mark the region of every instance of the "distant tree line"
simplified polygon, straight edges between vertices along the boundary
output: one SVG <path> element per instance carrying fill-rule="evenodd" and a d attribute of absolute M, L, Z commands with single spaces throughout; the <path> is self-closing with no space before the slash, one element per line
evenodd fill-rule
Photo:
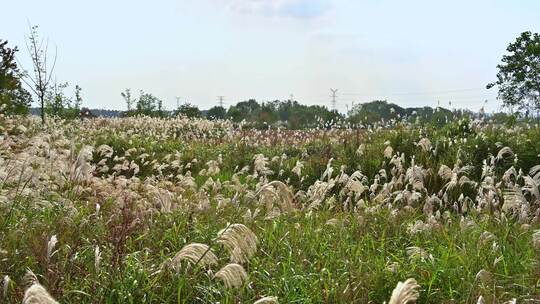
<path fill-rule="evenodd" d="M 293 100 L 258 102 L 254 99 L 240 102 L 227 108 L 216 106 L 204 111 L 189 103 L 181 104 L 174 112 L 164 109 L 162 99 L 141 90 L 135 97 L 129 88 L 120 94 L 127 104 L 127 111 L 119 112 L 103 110 L 95 110 L 100 115 L 113 116 L 117 115 L 124 116 L 144 115 L 158 117 L 164 117 L 178 115 L 211 119 L 227 119 L 237 123 L 244 122 L 252 127 L 263 128 L 270 126 L 281 126 L 293 129 L 307 128 L 340 121 L 352 124 L 370 124 L 397 119 L 442 125 L 457 115 L 474 117 L 474 113 L 462 112 L 458 113 L 442 108 L 403 108 L 385 101 L 376 101 L 356 105 L 345 115 L 323 106 L 311 105 L 303 105 Z M 30 111 L 30 106 L 35 96 L 39 107 L 30 113 L 40 115 L 44 123 L 46 115 L 56 117 L 71 119 L 79 117 L 92 117 L 96 115 L 86 108 L 82 108 L 82 89 L 76 84 L 73 97 L 65 93 L 69 83 L 59 83 L 53 75 L 56 58 L 56 52 L 50 57 L 47 41 L 40 38 L 36 26 L 30 26 L 30 32 L 26 39 L 26 45 L 31 61 L 30 73 L 18 65 L 15 54 L 19 51 L 16 46 L 9 46 L 7 41 L 0 39 L 0 113 L 10 115 L 27 115 Z M 540 112 L 540 37 L 538 33 L 524 32 L 506 48 L 508 53 L 502 57 L 502 63 L 498 65 L 497 81 L 488 84 L 487 88 L 498 87 L 498 97 L 511 112 L 509 116 L 500 112 L 490 118 L 506 121 L 539 116 Z"/>

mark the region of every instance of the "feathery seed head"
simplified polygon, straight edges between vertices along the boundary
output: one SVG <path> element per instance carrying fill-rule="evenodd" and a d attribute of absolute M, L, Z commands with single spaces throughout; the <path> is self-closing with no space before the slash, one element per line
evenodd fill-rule
<path fill-rule="evenodd" d="M 538 250 L 540 250 L 540 229 L 537 230 L 536 229 L 532 235 L 532 239 L 533 247 Z"/>
<path fill-rule="evenodd" d="M 278 304 L 278 298 L 273 296 L 267 296 L 269 297 L 264 297 L 260 299 L 253 303 L 254 304 Z"/>
<path fill-rule="evenodd" d="M 47 259 L 50 260 L 50 259 L 54 253 L 54 248 L 58 242 L 57 237 L 56 235 L 53 235 L 48 242 L 47 247 Z"/>
<path fill-rule="evenodd" d="M 242 286 L 247 280 L 247 274 L 243 267 L 238 264 L 232 263 L 225 266 L 216 273 L 215 277 L 221 279 L 227 288 L 238 288 Z"/>
<path fill-rule="evenodd" d="M 30 286 L 25 292 L 23 300 L 23 304 L 59 304 L 47 291 L 41 284 L 36 282 Z"/>
<path fill-rule="evenodd" d="M 11 280 L 9 276 L 7 275 L 5 275 L 3 279 L 3 297 L 7 297 L 7 295 L 9 287 Z"/>
<path fill-rule="evenodd" d="M 217 237 L 217 242 L 223 245 L 231 254 L 231 261 L 238 263 L 244 263 L 248 261 L 248 259 L 256 253 L 258 240 L 256 236 L 249 228 L 242 224 L 232 224 L 218 232 Z"/>
<path fill-rule="evenodd" d="M 212 251 L 209 246 L 205 244 L 196 243 L 192 243 L 183 247 L 174 257 L 171 262 L 172 268 L 178 270 L 181 262 L 185 260 L 192 264 L 196 264 L 198 263 L 205 267 L 217 264 L 218 260 L 216 255 Z"/>
<path fill-rule="evenodd" d="M 415 279 L 410 278 L 403 282 L 399 282 L 393 291 L 389 304 L 400 304 L 415 303 L 419 296 L 419 291 L 417 290 L 421 287 L 417 283 Z"/>

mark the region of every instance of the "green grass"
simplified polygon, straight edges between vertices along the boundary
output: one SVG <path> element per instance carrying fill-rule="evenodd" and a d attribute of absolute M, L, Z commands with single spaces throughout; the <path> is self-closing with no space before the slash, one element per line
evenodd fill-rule
<path fill-rule="evenodd" d="M 185 267 L 178 273 L 161 266 L 186 244 L 193 242 L 212 244 L 221 264 L 225 265 L 228 260 L 227 252 L 212 241 L 218 231 L 230 222 L 245 222 L 237 209 L 220 211 L 212 210 L 198 214 L 173 213 L 160 216 L 147 223 L 152 227 L 138 226 L 127 234 L 120 265 L 109 267 L 115 248 L 108 243 L 112 237 L 103 218 L 107 218 L 107 206 L 103 207 L 101 217 L 92 216 L 92 206 L 78 209 L 78 213 L 73 216 L 68 208 L 58 205 L 43 209 L 26 208 L 22 203 L 8 222 L 2 222 L 3 248 L 18 248 L 18 253 L 10 253 L 2 259 L 0 266 L 13 277 L 22 277 L 27 267 L 44 276 L 39 279 L 60 302 L 145 303 L 170 303 L 217 302 L 226 303 L 249 302 L 265 295 L 277 296 L 283 303 L 381 303 L 388 299 L 397 282 L 410 277 L 415 277 L 421 286 L 421 303 L 454 303 L 473 302 L 482 294 L 485 299 L 540 298 L 538 256 L 531 245 L 531 231 L 521 231 L 516 223 L 495 221 L 488 217 L 473 217 L 478 226 L 463 231 L 457 218 L 452 218 L 439 228 L 412 236 L 407 233 L 407 226 L 423 216 L 415 213 L 392 216 L 384 211 L 364 216 L 364 221 L 360 223 L 354 214 L 325 211 L 314 212 L 309 216 L 300 212 L 284 215 L 272 220 L 261 218 L 245 224 L 254 231 L 260 241 L 258 252 L 245 267 L 249 275 L 249 284 L 238 290 L 227 290 L 204 270 Z M 433 256 L 433 260 L 411 260 L 405 251 L 408 246 L 420 246 Z M 48 236 L 57 233 L 59 240 L 58 252 L 47 262 L 44 255 Z M 482 245 L 478 238 L 484 230 L 495 234 L 498 246 L 494 248 L 491 243 Z M 475 276 L 482 268 L 493 274 L 491 283 L 475 282 Z M 94 245 L 100 245 L 103 259 L 99 271 L 94 268 Z M 19 302 L 22 288 L 18 285 L 11 290 L 9 303 Z M 343 225 L 333 226 L 326 224 L 332 217 L 343 221 Z M 398 263 L 394 273 L 388 268 L 391 263 Z"/>
<path fill-rule="evenodd" d="M 233 198 L 236 191 L 223 187 L 215 192 L 208 190 L 211 208 L 201 211 L 191 208 L 178 208 L 169 213 L 160 213 L 147 196 L 146 183 L 170 190 L 176 198 L 195 205 L 200 198 L 194 191 L 175 188 L 176 175 L 188 172 L 169 168 L 158 174 L 151 165 L 143 166 L 137 154 L 128 158 L 141 166 L 138 176 L 142 181 L 134 191 L 141 196 L 133 198 L 124 193 L 115 200 L 111 192 L 99 193 L 94 189 L 78 191 L 75 184 L 67 183 L 61 187 L 51 180 L 46 188 L 32 195 L 16 194 L 0 202 L 0 273 L 13 279 L 0 303 L 20 303 L 26 286 L 22 277 L 30 268 L 51 294 L 62 303 L 251 303 L 264 296 L 277 296 L 281 303 L 381 303 L 388 301 L 396 283 L 414 277 L 421 287 L 418 303 L 475 303 L 481 294 L 487 303 L 502 303 L 515 297 L 519 303 L 540 298 L 540 252 L 533 247 L 531 234 L 540 226 L 533 222 L 527 230 L 523 228 L 517 217 L 477 212 L 472 207 L 464 216 L 475 224 L 465 228 L 462 219 L 449 205 L 441 206 L 441 212 L 450 211 L 449 218 L 438 220 L 439 226 L 416 234 L 409 233 L 409 226 L 420 220 L 427 221 L 421 205 L 408 209 L 398 203 L 393 203 L 393 210 L 386 205 L 372 211 L 344 211 L 342 204 L 345 199 L 337 187 L 330 193 L 337 205 L 332 206 L 327 198 L 318 211 L 299 210 L 266 220 L 264 212 L 251 221 L 244 218 L 245 212 L 262 206 L 241 197 L 237 203 L 218 210 L 215 195 Z M 224 183 L 231 180 L 236 171 L 247 165 L 253 173 L 253 156 L 260 153 L 269 158 L 285 154 L 288 159 L 268 165 L 274 172 L 267 179 L 286 181 L 293 191 L 306 190 L 321 177 L 329 160 L 333 159 L 334 176 L 342 170 L 349 174 L 360 168 L 371 184 L 380 169 L 392 169 L 382 154 L 387 140 L 395 151 L 406 154 L 405 165 L 416 164 L 433 171 L 426 181 L 427 194 L 438 193 L 443 185 L 436 172 L 443 163 L 452 168 L 457 160 L 476 167 L 470 178 L 479 183 L 483 160 L 496 154 L 501 146 L 510 146 L 519 157 L 500 164 L 495 175 L 498 183 L 503 172 L 513 165 L 525 172 L 538 163 L 540 128 L 524 128 L 513 134 L 491 125 L 481 129 L 470 128 L 462 121 L 440 128 L 403 125 L 374 131 L 330 133 L 290 145 L 283 139 L 274 144 L 242 143 L 239 136 L 228 138 L 217 132 L 208 139 L 156 135 L 144 129 L 129 138 L 122 134 L 111 134 L 109 129 L 85 130 L 75 123 L 66 125 L 55 137 L 72 139 L 78 150 L 85 144 L 96 146 L 107 144 L 113 147 L 116 157 L 131 148 L 144 149 L 151 161 L 162 162 L 167 155 L 179 153 L 182 165 L 198 158 L 189 170 L 199 188 L 209 177 L 198 174 L 208 162 L 222 156 L 221 172 L 212 179 Z M 244 266 L 249 276 L 248 282 L 240 289 L 227 289 L 212 276 L 229 261 L 229 254 L 215 242 L 216 233 L 231 223 L 244 223 L 259 239 L 258 251 Z M 177 273 L 166 266 L 168 262 L 183 246 L 194 242 L 208 244 L 219 258 L 219 265 L 210 269 L 183 265 Z M 430 256 L 425 259 L 411 259 L 406 250 L 412 245 L 424 249 Z M 437 153 L 423 151 L 414 144 L 422 137 L 429 137 Z M 0 183 L 0 196 L 22 186 L 23 181 Z M 56 234 L 59 242 L 51 259 L 47 259 L 47 241 Z M 302 182 L 291 170 L 299 159 L 304 165 Z M 240 175 L 241 184 L 254 191 L 257 182 Z M 487 231 L 496 236 L 491 242 L 480 242 L 480 235 Z M 454 192 L 475 198 L 477 191 L 461 188 Z M 475 277 L 482 268 L 491 274 L 490 279 L 483 281 Z M 95 249 L 98 245 L 101 253 L 100 268 L 95 267 Z M 361 196 L 369 207 L 376 207 L 369 194 Z M 359 156 L 356 151 L 360 142 L 366 145 L 366 152 Z M 531 202 L 531 213 L 538 208 L 538 202 Z M 95 164 L 102 158 L 95 155 L 90 163 Z M 21 140 L 16 149 L 24 149 L 25 141 Z M 329 225 L 327 221 L 335 219 L 339 225 Z M 0 150 L 2 157 L 13 152 Z M 174 130 L 181 135 L 186 130 Z M 458 140 L 450 146 L 449 140 Z"/>

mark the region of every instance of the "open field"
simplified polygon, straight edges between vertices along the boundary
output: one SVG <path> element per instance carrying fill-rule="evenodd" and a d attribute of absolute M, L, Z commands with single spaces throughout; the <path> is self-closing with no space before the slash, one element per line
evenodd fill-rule
<path fill-rule="evenodd" d="M 397 283 L 413 277 L 419 285 L 419 303 L 476 303 L 481 296 L 486 303 L 502 303 L 516 299 L 518 303 L 540 303 L 540 126 L 522 123 L 509 127 L 478 120 L 457 120 L 440 128 L 401 122 L 365 129 L 328 129 L 293 131 L 268 131 L 242 130 L 228 122 L 180 118 L 163 119 L 139 117 L 75 121 L 49 120 L 45 128 L 34 118 L 1 118 L 0 159 L 0 274 L 4 278 L 1 303 L 21 303 L 29 281 L 39 282 L 59 303 L 252 303 L 268 295 L 283 303 L 387 303 Z"/>

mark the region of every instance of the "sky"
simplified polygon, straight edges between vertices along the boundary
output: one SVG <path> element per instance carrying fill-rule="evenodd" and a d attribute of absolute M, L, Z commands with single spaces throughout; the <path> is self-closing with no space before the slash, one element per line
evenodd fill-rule
<path fill-rule="evenodd" d="M 39 35 L 48 39 L 51 51 L 57 48 L 56 78 L 58 82 L 70 82 L 69 95 L 77 83 L 83 90 L 83 107 L 124 110 L 126 106 L 120 94 L 126 87 L 135 92 L 143 90 L 161 98 L 168 109 L 174 109 L 180 96 L 180 103 L 189 102 L 205 110 L 217 104 L 218 96 L 225 96 L 226 107 L 251 98 L 261 101 L 293 98 L 301 103 L 331 106 L 331 88 L 337 89 L 337 108 L 344 113 L 351 105 L 382 98 L 404 107 L 441 105 L 447 107 L 479 110 L 487 100 L 487 111 L 497 110 L 496 90 L 485 90 L 486 84 L 495 80 L 497 68 L 508 44 L 524 31 L 540 32 L 540 0 L 477 1 L 463 0 L 444 1 L 426 0 L 181 0 L 128 1 L 18 0 L 3 3 L 0 21 L 0 37 L 19 47 L 18 60 L 27 69 L 31 68 L 24 45 L 29 23 L 39 25 Z"/>

